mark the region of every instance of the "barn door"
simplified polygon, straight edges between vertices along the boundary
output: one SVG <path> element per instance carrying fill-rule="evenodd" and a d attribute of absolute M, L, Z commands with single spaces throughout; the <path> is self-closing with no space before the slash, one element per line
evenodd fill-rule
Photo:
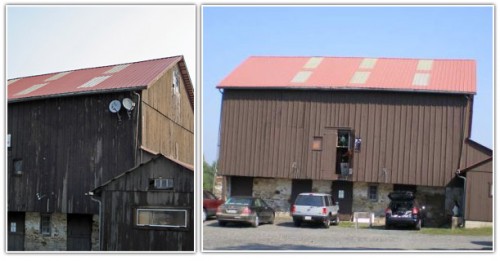
<path fill-rule="evenodd" d="M 67 219 L 67 226 L 68 230 L 67 235 L 67 251 L 91 251 L 91 244 L 92 222 L 92 215 L 68 214 Z"/>
<path fill-rule="evenodd" d="M 25 214 L 24 212 L 8 212 L 8 251 L 23 251 L 24 248 Z"/>
<path fill-rule="evenodd" d="M 231 189 L 231 196 L 252 196 L 253 186 L 253 177 L 244 177 L 232 176 L 231 179 L 231 185 L 230 183 Z"/>
<path fill-rule="evenodd" d="M 290 201 L 290 205 L 294 203 L 297 196 L 298 195 L 301 193 L 308 192 L 312 192 L 312 180 L 303 180 L 296 179 L 292 180 L 292 189 Z"/>
<path fill-rule="evenodd" d="M 339 202 L 339 211 L 341 221 L 346 221 L 350 220 L 352 212 L 353 192 L 353 183 L 348 181 L 337 180 L 332 182 L 332 195 L 335 201 Z"/>
<path fill-rule="evenodd" d="M 336 172 L 336 161 L 337 139 L 337 129 L 329 128 L 325 128 L 323 131 L 323 144 L 321 154 L 321 178 L 324 179 L 330 180 L 334 179 Z"/>

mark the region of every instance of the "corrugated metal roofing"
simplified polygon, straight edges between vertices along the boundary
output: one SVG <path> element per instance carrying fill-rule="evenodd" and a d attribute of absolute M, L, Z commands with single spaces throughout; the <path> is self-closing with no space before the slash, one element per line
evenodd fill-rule
<path fill-rule="evenodd" d="M 320 57 L 264 57 L 252 56 L 247 59 L 225 78 L 217 87 L 222 88 L 282 88 L 305 89 L 358 89 L 381 90 L 462 93 L 468 93 L 472 94 L 476 92 L 476 66 L 474 60 L 454 59 L 418 59 L 396 58 L 364 58 L 342 57 Z M 305 71 L 309 72 L 307 78 L 303 76 Z"/>
<path fill-rule="evenodd" d="M 178 64 L 190 99 L 191 105 L 194 106 L 194 93 L 192 84 L 184 61 L 183 56 L 170 57 L 125 64 L 82 69 L 64 72 L 59 72 L 41 75 L 25 77 L 8 80 L 8 101 L 11 102 L 34 99 L 39 99 L 69 95 L 127 90 L 140 89 L 146 89 L 151 85 L 167 70 L 176 64 Z"/>

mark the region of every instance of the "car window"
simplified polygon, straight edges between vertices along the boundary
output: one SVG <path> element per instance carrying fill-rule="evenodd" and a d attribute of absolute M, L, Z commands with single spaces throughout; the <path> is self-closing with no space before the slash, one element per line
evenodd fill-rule
<path fill-rule="evenodd" d="M 301 205 L 318 206 L 322 206 L 324 205 L 323 201 L 323 197 L 321 196 L 303 195 L 299 195 L 296 200 L 296 205 Z"/>
<path fill-rule="evenodd" d="M 269 205 L 265 202 L 267 201 L 261 200 L 260 200 L 263 207 L 268 207 Z"/>
<path fill-rule="evenodd" d="M 204 198 L 207 199 L 216 199 L 216 197 L 211 193 L 207 191 L 204 191 Z"/>
<path fill-rule="evenodd" d="M 256 199 L 254 202 L 255 207 L 261 207 L 262 206 L 261 203 L 260 199 Z"/>
<path fill-rule="evenodd" d="M 226 203 L 226 204 L 241 205 L 247 205 L 247 206 L 251 204 L 252 203 L 252 199 L 250 198 L 229 198 Z"/>

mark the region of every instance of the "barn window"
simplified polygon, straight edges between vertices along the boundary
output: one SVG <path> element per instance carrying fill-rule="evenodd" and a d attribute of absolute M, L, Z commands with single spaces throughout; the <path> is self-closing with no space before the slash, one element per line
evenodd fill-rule
<path fill-rule="evenodd" d="M 173 189 L 173 179 L 157 178 L 150 181 L 150 189 L 154 189 L 163 190 Z"/>
<path fill-rule="evenodd" d="M 22 159 L 14 159 L 13 162 L 13 166 L 14 174 L 17 175 L 22 175 L 23 173 L 23 163 Z"/>
<path fill-rule="evenodd" d="M 317 151 L 323 150 L 322 149 L 322 137 L 313 137 L 312 146 L 312 150 Z"/>
<path fill-rule="evenodd" d="M 51 234 L 51 218 L 50 214 L 41 214 L 40 225 L 40 230 L 42 235 L 46 236 L 50 236 Z"/>
<path fill-rule="evenodd" d="M 336 173 L 346 176 L 351 174 L 349 170 L 351 166 L 353 147 L 353 131 L 344 129 L 340 129 L 337 131 L 336 162 Z"/>
<path fill-rule="evenodd" d="M 187 214 L 187 210 L 175 209 L 156 209 L 138 208 L 136 212 L 136 225 L 140 227 L 155 227 L 178 228 L 186 228 L 188 219 Z"/>
<path fill-rule="evenodd" d="M 376 185 L 369 185 L 368 190 L 368 199 L 371 201 L 377 201 L 378 199 L 378 186 Z"/>

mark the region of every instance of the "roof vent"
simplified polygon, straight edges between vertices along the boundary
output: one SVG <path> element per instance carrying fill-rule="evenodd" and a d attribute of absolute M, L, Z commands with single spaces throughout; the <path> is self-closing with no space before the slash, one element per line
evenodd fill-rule
<path fill-rule="evenodd" d="M 99 84 L 104 81 L 110 77 L 112 76 L 110 75 L 108 76 L 102 76 L 96 77 L 92 79 L 84 84 L 78 87 L 79 88 L 86 88 L 93 87 Z"/>
<path fill-rule="evenodd" d="M 37 84 L 30 87 L 20 92 L 15 94 L 16 95 L 25 95 L 37 90 L 43 87 L 49 83 L 43 83 L 41 84 Z"/>
<path fill-rule="evenodd" d="M 113 67 L 104 73 L 105 74 L 110 74 L 118 72 L 124 69 L 130 65 L 131 64 L 125 64 L 121 65 L 118 65 Z"/>
<path fill-rule="evenodd" d="M 49 78 L 45 80 L 46 82 L 49 81 L 53 81 L 61 78 L 66 75 L 70 73 L 71 72 L 62 72 L 57 74 L 56 74 Z"/>

